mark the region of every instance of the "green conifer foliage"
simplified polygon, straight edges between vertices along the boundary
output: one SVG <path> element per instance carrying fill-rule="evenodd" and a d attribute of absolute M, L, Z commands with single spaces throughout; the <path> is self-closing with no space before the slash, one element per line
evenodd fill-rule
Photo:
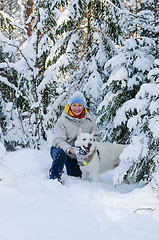
<path fill-rule="evenodd" d="M 126 142 L 130 143 L 121 156 L 122 164 L 117 170 L 115 179 L 116 183 L 120 183 L 125 180 L 129 180 L 133 177 L 135 181 L 144 184 L 149 182 L 153 177 L 154 172 L 158 170 L 158 141 L 159 135 L 155 132 L 158 122 L 158 99 L 159 95 L 158 88 L 158 60 L 157 55 L 158 57 L 155 35 L 156 37 L 156 22 L 154 9 L 158 6 L 155 1 L 140 1 L 139 5 L 136 6 L 136 19 L 134 19 L 136 30 L 131 35 L 131 39 L 124 41 L 123 47 L 121 47 L 118 56 L 118 60 L 115 65 L 114 64 L 113 58 L 106 65 L 110 71 L 107 87 L 107 93 L 105 99 L 107 106 L 107 110 L 114 109 L 113 114 L 109 111 L 107 116 L 112 120 L 108 123 L 108 132 L 107 136 L 112 140 L 119 141 L 124 137 Z M 112 65 L 116 67 L 116 71 L 112 71 Z M 125 47 L 129 45 L 129 50 Z M 124 55 L 120 55 L 122 50 Z M 100 107 L 104 107 L 103 103 Z M 110 130 L 109 126 L 113 127 Z M 123 135 L 119 136 L 121 132 Z M 134 13 L 130 16 L 133 17 Z"/>

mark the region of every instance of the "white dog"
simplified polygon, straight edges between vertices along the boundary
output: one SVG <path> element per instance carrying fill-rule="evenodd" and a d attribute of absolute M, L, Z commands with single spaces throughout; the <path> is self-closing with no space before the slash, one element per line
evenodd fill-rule
<path fill-rule="evenodd" d="M 84 154 L 77 153 L 77 160 L 79 164 L 80 168 L 82 172 L 82 177 L 83 181 L 88 179 L 88 175 L 91 174 L 93 182 L 94 181 L 98 181 L 99 175 L 99 173 L 105 172 L 114 168 L 118 166 L 120 162 L 120 161 L 119 157 L 126 145 L 118 144 L 113 144 L 105 142 L 95 142 L 94 139 L 93 134 L 86 133 L 82 133 L 81 129 L 80 128 L 77 139 L 75 142 L 75 147 L 79 147 L 81 149 L 81 153 L 83 153 Z"/>

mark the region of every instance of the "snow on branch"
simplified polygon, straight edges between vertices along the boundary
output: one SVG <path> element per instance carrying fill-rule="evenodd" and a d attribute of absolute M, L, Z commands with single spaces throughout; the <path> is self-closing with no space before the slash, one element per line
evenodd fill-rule
<path fill-rule="evenodd" d="M 122 107 L 119 109 L 118 110 L 115 118 L 114 121 L 115 126 L 119 126 L 123 121 L 124 124 L 127 120 L 127 125 L 130 130 L 132 130 L 136 126 L 139 121 L 141 121 L 141 116 L 146 114 L 148 108 L 151 114 L 157 110 L 159 102 L 156 99 L 156 98 L 159 94 L 159 84 L 154 83 L 148 84 L 143 84 L 140 89 L 135 98 L 128 101 L 124 103 Z M 129 119 L 127 116 L 127 113 L 131 111 L 132 115 Z M 133 116 L 134 109 L 136 112 L 135 116 Z M 154 100 L 153 102 L 153 98 L 155 98 Z"/>
<path fill-rule="evenodd" d="M 0 76 L 0 81 L 13 89 L 17 92 L 19 90 L 14 86 L 16 85 L 14 85 L 8 81 L 8 79 L 4 77 Z"/>
<path fill-rule="evenodd" d="M 14 40 L 10 40 L 6 38 L 1 35 L 0 34 L 1 40 L 0 41 L 5 44 L 10 45 L 8 46 L 13 46 L 14 47 L 18 50 L 25 60 L 27 65 L 32 72 L 33 70 L 33 69 L 30 65 L 27 58 L 23 53 L 19 46 L 19 42 L 18 42 Z"/>

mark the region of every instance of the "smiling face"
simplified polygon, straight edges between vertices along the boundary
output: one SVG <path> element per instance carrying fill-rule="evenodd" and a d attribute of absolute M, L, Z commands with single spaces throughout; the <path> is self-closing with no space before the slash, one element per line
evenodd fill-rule
<path fill-rule="evenodd" d="M 72 113 L 77 116 L 80 116 L 82 113 L 84 108 L 82 104 L 78 103 L 73 103 L 70 108 L 71 108 Z"/>

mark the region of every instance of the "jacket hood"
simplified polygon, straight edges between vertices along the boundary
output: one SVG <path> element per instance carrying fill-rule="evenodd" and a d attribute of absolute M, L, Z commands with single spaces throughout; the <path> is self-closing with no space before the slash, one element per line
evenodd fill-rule
<path fill-rule="evenodd" d="M 74 116 L 72 112 L 71 111 L 69 104 L 68 103 L 65 107 L 64 112 L 65 110 L 65 113 L 73 117 Z M 87 111 L 86 107 L 84 107 L 84 113 L 86 116 Z"/>

